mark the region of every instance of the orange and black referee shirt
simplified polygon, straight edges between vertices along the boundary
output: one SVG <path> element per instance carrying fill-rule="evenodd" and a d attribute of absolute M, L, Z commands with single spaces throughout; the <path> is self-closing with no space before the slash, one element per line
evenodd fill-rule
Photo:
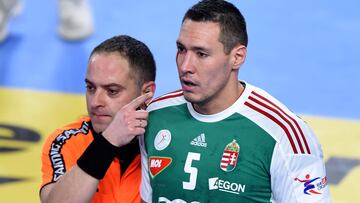
<path fill-rule="evenodd" d="M 71 167 L 75 165 L 78 159 L 93 140 L 96 135 L 92 129 L 91 123 L 89 117 L 84 117 L 62 128 L 58 129 L 47 138 L 42 151 L 42 181 L 41 188 L 48 184 L 58 181 L 61 176 L 71 169 Z M 107 203 L 123 203 L 140 202 L 139 188 L 141 180 L 141 164 L 138 144 L 136 143 L 119 150 L 119 155 L 111 164 L 105 176 L 100 182 L 98 186 L 98 189 L 93 198 L 92 203 L 106 202 Z M 128 153 L 130 149 L 132 152 Z M 125 165 L 126 169 L 122 166 Z"/>

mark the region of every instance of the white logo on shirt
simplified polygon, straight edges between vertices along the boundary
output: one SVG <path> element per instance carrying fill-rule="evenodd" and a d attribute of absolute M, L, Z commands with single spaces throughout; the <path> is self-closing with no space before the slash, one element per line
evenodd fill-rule
<path fill-rule="evenodd" d="M 176 199 L 171 201 L 168 199 L 164 197 L 159 197 L 159 203 L 187 203 L 187 202 L 181 199 Z M 189 202 L 192 203 L 200 203 L 197 201 L 192 201 L 194 202 Z"/>
<path fill-rule="evenodd" d="M 171 134 L 169 130 L 163 129 L 158 132 L 154 140 L 154 145 L 156 150 L 160 151 L 164 149 L 170 144 L 171 140 Z"/>
<path fill-rule="evenodd" d="M 245 192 L 245 186 L 247 185 L 243 185 L 238 183 L 232 183 L 228 181 L 219 179 L 218 177 L 213 177 L 215 178 L 209 178 L 208 180 L 209 186 L 209 190 L 217 190 L 221 191 L 235 194 L 239 194 Z"/>
<path fill-rule="evenodd" d="M 200 135 L 193 139 L 190 143 L 191 145 L 203 147 L 207 147 L 207 144 L 205 139 L 205 135 L 206 134 L 202 133 Z"/>

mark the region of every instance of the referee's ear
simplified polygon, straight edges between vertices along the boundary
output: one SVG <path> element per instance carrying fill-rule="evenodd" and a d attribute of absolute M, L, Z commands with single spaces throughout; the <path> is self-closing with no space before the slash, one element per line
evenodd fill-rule
<path fill-rule="evenodd" d="M 145 94 L 151 92 L 154 94 L 155 92 L 156 86 L 154 81 L 147 81 L 149 82 L 145 82 L 142 87 L 141 90 L 141 94 Z"/>
<path fill-rule="evenodd" d="M 156 86 L 155 82 L 153 81 L 147 81 L 149 82 L 145 82 L 142 87 L 141 90 L 141 95 L 151 92 L 153 96 L 155 94 Z M 148 99 L 150 100 L 145 101 L 146 107 L 149 104 L 152 98 Z"/>

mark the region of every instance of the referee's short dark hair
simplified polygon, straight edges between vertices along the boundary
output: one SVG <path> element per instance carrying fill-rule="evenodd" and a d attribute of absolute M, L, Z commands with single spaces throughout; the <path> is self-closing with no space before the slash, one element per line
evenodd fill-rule
<path fill-rule="evenodd" d="M 118 35 L 104 41 L 94 48 L 90 56 L 90 59 L 93 54 L 104 53 L 118 53 L 128 61 L 131 71 L 130 69 L 132 75 L 135 79 L 139 88 L 146 82 L 151 81 L 155 81 L 156 73 L 156 66 L 155 61 L 151 52 L 149 48 L 142 42 L 138 40 L 127 35 Z"/>

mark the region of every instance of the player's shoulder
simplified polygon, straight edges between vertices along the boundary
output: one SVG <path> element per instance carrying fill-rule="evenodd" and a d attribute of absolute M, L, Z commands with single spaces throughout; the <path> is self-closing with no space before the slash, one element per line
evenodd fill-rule
<path fill-rule="evenodd" d="M 67 124 L 62 127 L 58 128 L 57 131 L 63 132 L 65 131 L 79 129 L 88 129 L 89 131 L 90 125 L 90 118 L 87 116 L 83 116 L 79 118 L 78 119 L 71 122 Z"/>
<path fill-rule="evenodd" d="M 267 118 L 273 121 L 279 125 L 283 121 L 287 123 L 289 121 L 304 122 L 298 115 L 289 109 L 289 108 L 276 98 L 266 91 L 260 88 L 253 85 L 247 84 L 248 90 L 247 97 L 245 102 L 245 106 L 250 109 Z"/>
<path fill-rule="evenodd" d="M 276 98 L 266 91 L 265 90 L 253 85 L 247 84 L 248 87 L 249 85 L 249 94 L 247 102 L 253 104 L 257 104 L 261 106 L 261 107 L 265 107 L 268 109 L 272 109 L 289 114 L 289 115 L 297 117 L 292 111 L 290 111 L 288 107 L 281 102 Z"/>
<path fill-rule="evenodd" d="M 248 96 L 245 103 L 245 113 L 248 117 L 272 136 L 286 153 L 293 154 L 312 154 L 318 147 L 318 142 L 315 135 L 309 126 L 300 117 L 290 110 L 281 102 L 264 90 L 254 86 L 250 86 Z"/>
<path fill-rule="evenodd" d="M 147 109 L 148 111 L 152 111 L 168 107 L 173 106 L 180 105 L 186 103 L 186 101 L 183 95 L 183 91 L 181 90 L 176 90 L 158 97 L 151 101 Z"/>

